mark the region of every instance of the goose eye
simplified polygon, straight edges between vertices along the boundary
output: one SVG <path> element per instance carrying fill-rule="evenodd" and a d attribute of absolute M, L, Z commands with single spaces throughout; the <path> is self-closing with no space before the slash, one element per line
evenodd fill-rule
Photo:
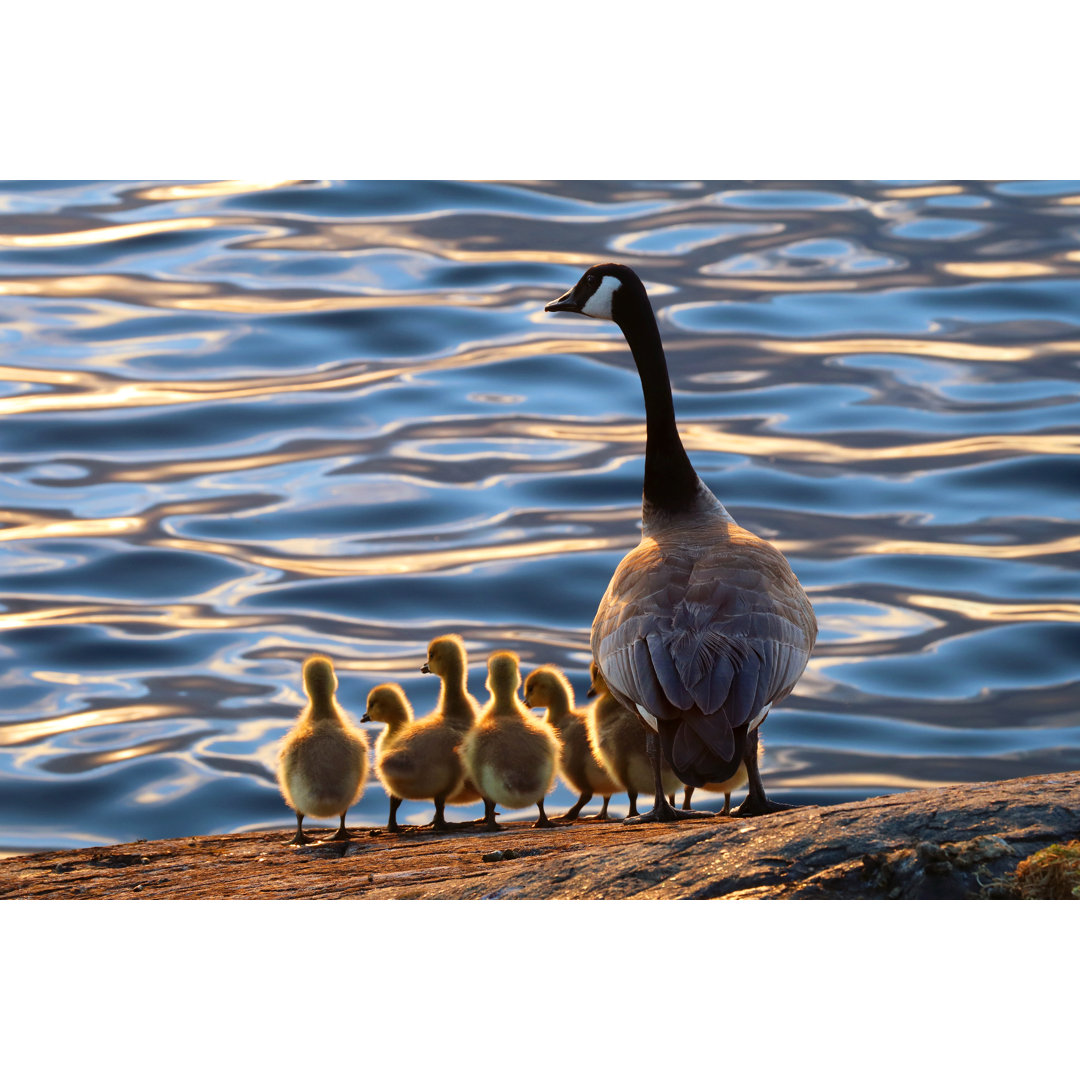
<path fill-rule="evenodd" d="M 586 284 L 593 287 L 596 283 L 596 277 L 593 273 L 586 276 Z"/>

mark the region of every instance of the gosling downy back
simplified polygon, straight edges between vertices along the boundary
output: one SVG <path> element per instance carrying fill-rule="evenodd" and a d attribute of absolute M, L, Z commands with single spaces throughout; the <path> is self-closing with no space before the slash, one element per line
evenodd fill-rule
<path fill-rule="evenodd" d="M 315 655 L 305 662 L 303 673 L 304 687 L 309 699 L 292 730 L 283 739 L 279 755 L 278 782 L 286 802 L 296 812 L 298 820 L 296 843 L 306 843 L 302 830 L 302 817 L 341 817 L 339 836 L 345 836 L 344 823 L 345 812 L 361 797 L 368 772 L 368 743 L 363 733 L 354 727 L 336 701 L 337 680 L 330 659 Z"/>

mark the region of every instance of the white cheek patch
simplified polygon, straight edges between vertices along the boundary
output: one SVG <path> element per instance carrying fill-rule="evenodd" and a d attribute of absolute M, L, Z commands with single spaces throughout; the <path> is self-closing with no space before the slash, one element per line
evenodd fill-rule
<path fill-rule="evenodd" d="M 620 287 L 622 283 L 618 278 L 610 275 L 605 275 L 597 289 L 581 309 L 582 313 L 591 317 L 612 320 L 613 316 L 612 302 L 614 294 Z"/>

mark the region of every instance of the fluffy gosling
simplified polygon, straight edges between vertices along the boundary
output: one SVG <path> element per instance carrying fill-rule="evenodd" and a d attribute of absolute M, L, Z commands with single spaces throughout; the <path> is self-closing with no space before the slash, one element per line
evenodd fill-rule
<path fill-rule="evenodd" d="M 608 806 L 611 796 L 622 788 L 611 776 L 596 757 L 589 743 L 585 710 L 576 709 L 572 687 L 563 672 L 551 665 L 545 665 L 530 673 L 524 683 L 524 702 L 527 707 L 541 707 L 547 710 L 545 719 L 558 733 L 561 745 L 558 769 L 565 782 L 579 794 L 578 802 L 560 819 L 568 822 L 576 820 L 582 810 L 596 793 L 603 797 L 603 807 L 596 820 L 608 820 Z"/>
<path fill-rule="evenodd" d="M 312 656 L 303 666 L 304 688 L 309 700 L 292 730 L 283 739 L 279 755 L 278 781 L 284 800 L 297 814 L 297 831 L 289 844 L 304 845 L 310 841 L 303 831 L 304 816 L 321 818 L 339 816 L 340 825 L 332 840 L 348 839 L 345 821 L 347 809 L 358 801 L 363 791 L 368 769 L 368 743 L 365 735 L 356 729 L 336 701 L 337 680 L 331 660 L 322 656 Z"/>
<path fill-rule="evenodd" d="M 435 638 L 429 643 L 427 661 L 420 669 L 423 674 L 436 674 L 440 679 L 440 695 L 435 709 L 427 719 L 438 719 L 448 728 L 457 733 L 458 745 L 474 724 L 480 712 L 480 705 L 476 698 L 467 691 L 468 661 L 463 639 L 459 635 L 451 634 Z M 480 801 L 482 797 L 466 772 L 462 785 L 446 801 L 453 805 L 464 805 Z"/>
<path fill-rule="evenodd" d="M 495 820 L 495 804 L 518 810 L 534 803 L 540 812 L 535 827 L 550 827 L 543 805 L 544 796 L 554 787 L 555 770 L 560 751 L 559 740 L 549 726 L 530 715 L 516 695 L 521 682 L 517 654 L 507 651 L 494 653 L 489 660 L 486 686 L 492 696 L 476 723 L 463 740 L 461 753 L 468 774 L 483 798 L 485 807 L 484 826 L 489 829 L 501 828 Z"/>
<path fill-rule="evenodd" d="M 613 779 L 628 794 L 630 816 L 637 816 L 636 798 L 639 791 L 651 792 L 654 786 L 652 766 L 646 751 L 646 735 L 642 723 L 610 694 L 595 661 L 590 666 L 591 685 L 588 696 L 596 698 L 587 714 L 586 721 L 589 744 L 595 755 Z M 662 768 L 663 787 L 666 794 L 674 801 L 674 794 L 680 785 L 680 781 L 665 763 Z"/>
<path fill-rule="evenodd" d="M 433 800 L 435 808 L 432 826 L 435 831 L 447 831 L 450 827 L 444 816 L 445 802 L 460 789 L 465 779 L 464 766 L 457 751 L 462 736 L 438 713 L 418 721 L 414 720 L 413 709 L 399 684 L 381 684 L 369 693 L 363 721 L 386 724 L 375 744 L 375 772 L 390 797 L 388 832 L 402 831 L 395 816 L 403 800 Z"/>

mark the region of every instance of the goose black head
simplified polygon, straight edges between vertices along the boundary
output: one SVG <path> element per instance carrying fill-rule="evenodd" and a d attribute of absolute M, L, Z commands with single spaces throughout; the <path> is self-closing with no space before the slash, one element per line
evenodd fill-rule
<path fill-rule="evenodd" d="M 635 272 L 628 266 L 612 263 L 596 264 L 587 270 L 572 289 L 545 306 L 545 312 L 555 312 L 564 311 L 578 313 L 595 318 L 611 320 L 621 325 L 632 313 L 634 307 L 644 301 L 648 306 L 648 299 L 644 287 Z"/>

